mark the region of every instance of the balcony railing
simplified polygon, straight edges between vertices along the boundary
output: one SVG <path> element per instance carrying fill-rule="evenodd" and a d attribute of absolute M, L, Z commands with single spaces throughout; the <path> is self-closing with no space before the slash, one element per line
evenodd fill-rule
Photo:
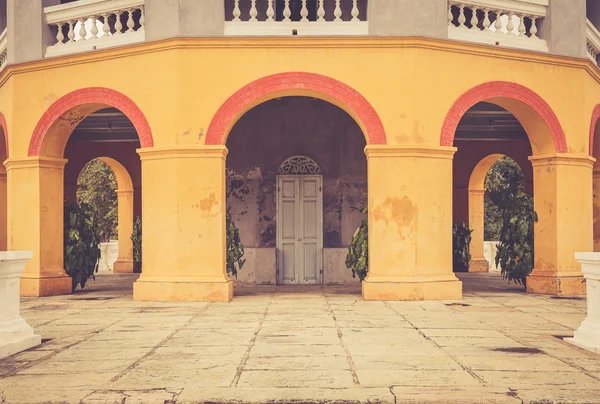
<path fill-rule="evenodd" d="M 357 36 L 368 35 L 367 8 L 367 0 L 225 0 L 225 35 L 240 36 L 288 36 L 292 35 L 307 36 Z"/>
<path fill-rule="evenodd" d="M 145 29 L 144 0 L 81 0 L 73 2 L 44 8 L 45 22 L 52 27 L 56 33 L 56 40 L 54 44 L 46 48 L 46 56 L 55 56 L 106 48 L 141 42 L 145 41 Z"/>
<path fill-rule="evenodd" d="M 587 54 L 589 59 L 598 67 L 598 54 L 600 54 L 600 33 L 591 22 L 590 20 L 587 20 Z"/>
<path fill-rule="evenodd" d="M 548 52 L 548 47 L 546 41 L 538 37 L 538 27 L 540 22 L 547 14 L 548 0 L 490 0 L 462 1 L 448 0 L 448 9 L 449 39 L 474 42 L 499 46 L 509 47 Z"/>
<path fill-rule="evenodd" d="M 6 27 L 0 36 L 0 70 L 2 70 L 5 66 L 7 62 L 8 54 L 8 45 L 7 30 Z"/>

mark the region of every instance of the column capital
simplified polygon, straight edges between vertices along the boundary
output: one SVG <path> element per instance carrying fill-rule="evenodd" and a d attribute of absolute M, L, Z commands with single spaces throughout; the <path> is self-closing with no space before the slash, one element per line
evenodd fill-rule
<path fill-rule="evenodd" d="M 212 146 L 202 145 L 192 146 L 157 147 L 137 149 L 137 152 L 140 156 L 141 160 L 172 159 L 175 158 L 220 158 L 225 160 L 229 150 L 223 145 L 216 145 Z"/>
<path fill-rule="evenodd" d="M 420 146 L 376 145 L 367 145 L 365 148 L 365 152 L 367 159 L 376 158 L 410 158 L 415 157 L 437 159 L 452 159 L 458 148 L 453 147 L 433 146 Z"/>
<path fill-rule="evenodd" d="M 115 191 L 118 197 L 123 197 L 134 196 L 134 191 L 132 190 L 120 190 L 118 189 Z"/>
<path fill-rule="evenodd" d="M 485 196 L 486 191 L 485 188 L 475 189 L 468 188 L 468 194 L 470 195 L 477 196 L 475 195 Z"/>
<path fill-rule="evenodd" d="M 534 167 L 543 166 L 580 166 L 593 168 L 596 159 L 586 154 L 566 153 L 557 153 L 553 154 L 548 154 L 536 155 L 529 157 L 529 159 Z"/>
<path fill-rule="evenodd" d="M 9 158 L 4 162 L 7 172 L 14 169 L 44 168 L 64 169 L 64 167 L 68 160 L 61 158 L 47 157 L 35 156 L 30 157 L 23 157 Z"/>

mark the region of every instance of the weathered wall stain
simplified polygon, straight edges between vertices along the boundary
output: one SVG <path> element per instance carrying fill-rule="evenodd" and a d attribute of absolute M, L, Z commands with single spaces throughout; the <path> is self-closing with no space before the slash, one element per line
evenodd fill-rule
<path fill-rule="evenodd" d="M 218 203 L 216 199 L 216 197 L 214 193 L 210 193 L 209 197 L 205 198 L 200 201 L 200 209 L 204 211 L 208 212 L 212 211 L 213 207 Z"/>
<path fill-rule="evenodd" d="M 399 237 L 404 240 L 408 237 L 416 226 L 418 214 L 418 208 L 407 195 L 401 198 L 395 197 L 387 197 L 384 202 L 375 207 L 372 212 L 372 221 L 384 221 L 387 227 L 391 222 L 396 224 Z"/>

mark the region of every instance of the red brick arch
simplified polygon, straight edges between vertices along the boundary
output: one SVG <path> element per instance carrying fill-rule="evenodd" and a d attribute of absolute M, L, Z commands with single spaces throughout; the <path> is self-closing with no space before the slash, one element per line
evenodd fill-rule
<path fill-rule="evenodd" d="M 593 157 L 594 151 L 594 143 L 596 132 L 596 126 L 598 122 L 600 119 L 600 104 L 599 104 L 595 106 L 595 107 L 592 114 L 592 118 L 590 127 L 589 140 L 589 155 Z M 600 156 L 596 156 L 596 158 L 600 157 Z"/>
<path fill-rule="evenodd" d="M 2 128 L 3 132 L 5 148 L 5 157 L 8 158 L 9 156 L 9 150 L 8 133 L 6 120 L 4 115 L 0 112 L 0 127 Z"/>
<path fill-rule="evenodd" d="M 466 112 L 473 106 L 478 103 L 495 98 L 507 98 L 517 100 L 525 104 L 534 110 L 541 118 L 545 122 L 552 137 L 556 151 L 560 153 L 567 152 L 567 146 L 565 134 L 556 116 L 550 107 L 538 94 L 524 86 L 511 82 L 495 81 L 479 85 L 467 91 L 455 102 L 447 115 L 442 128 L 441 141 L 441 146 L 453 146 L 454 138 L 458 124 Z"/>
<path fill-rule="evenodd" d="M 59 118 L 69 111 L 76 107 L 88 104 L 101 104 L 119 109 L 131 121 L 137 132 L 140 142 L 142 148 L 153 146 L 153 140 L 150 127 L 144 115 L 137 105 L 128 97 L 114 90 L 100 87 L 91 87 L 76 90 L 63 96 L 51 105 L 38 122 L 31 139 L 28 152 L 28 156 L 39 156 L 41 151 L 44 140 L 52 126 Z"/>
<path fill-rule="evenodd" d="M 339 81 L 319 74 L 300 72 L 289 72 L 271 75 L 257 80 L 243 87 L 230 97 L 219 109 L 213 118 L 208 129 L 205 144 L 210 145 L 220 145 L 225 144 L 228 133 L 239 118 L 255 105 L 283 94 L 288 95 L 309 95 L 317 97 L 322 97 L 327 101 L 332 100 L 352 116 L 365 132 L 368 144 L 386 144 L 386 134 L 382 123 L 374 108 L 360 93 Z"/>

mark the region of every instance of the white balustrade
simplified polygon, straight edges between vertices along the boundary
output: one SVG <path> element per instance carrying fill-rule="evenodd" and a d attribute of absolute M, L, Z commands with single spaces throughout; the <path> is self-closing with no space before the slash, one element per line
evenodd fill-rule
<path fill-rule="evenodd" d="M 538 34 L 540 21 L 547 15 L 549 0 L 486 0 L 466 1 L 448 0 L 448 33 L 450 39 L 488 44 L 498 46 L 509 47 L 548 52 L 548 46 L 545 40 L 539 38 Z"/>
<path fill-rule="evenodd" d="M 578 329 L 574 333 L 574 337 L 566 340 L 578 346 L 600 354 L 600 253 L 576 253 L 575 257 L 581 265 L 583 274 L 586 280 L 587 304 L 587 316 Z"/>
<path fill-rule="evenodd" d="M 3 29 L 5 30 L 0 34 L 0 70 L 2 70 L 5 66 L 7 62 L 8 52 L 8 46 L 7 29 Z"/>
<path fill-rule="evenodd" d="M 44 12 L 46 23 L 54 28 L 56 35 L 55 44 L 46 48 L 46 56 L 55 56 L 107 48 L 142 42 L 145 40 L 145 29 L 144 0 L 79 0 L 75 2 L 43 8 Z"/>
<path fill-rule="evenodd" d="M 600 52 L 600 33 L 591 22 L 592 21 L 587 20 L 587 54 L 589 59 L 598 67 L 598 62 L 597 57 Z"/>
<path fill-rule="evenodd" d="M 225 35 L 238 36 L 287 36 L 291 35 L 308 36 L 357 36 L 368 35 L 368 24 L 366 12 L 368 0 L 224 0 L 226 14 Z"/>
<path fill-rule="evenodd" d="M 41 343 L 41 337 L 35 334 L 33 330 L 20 315 L 20 278 L 25 269 L 25 265 L 33 256 L 33 252 L 13 252 L 0 252 L 0 359 L 30 348 Z"/>

